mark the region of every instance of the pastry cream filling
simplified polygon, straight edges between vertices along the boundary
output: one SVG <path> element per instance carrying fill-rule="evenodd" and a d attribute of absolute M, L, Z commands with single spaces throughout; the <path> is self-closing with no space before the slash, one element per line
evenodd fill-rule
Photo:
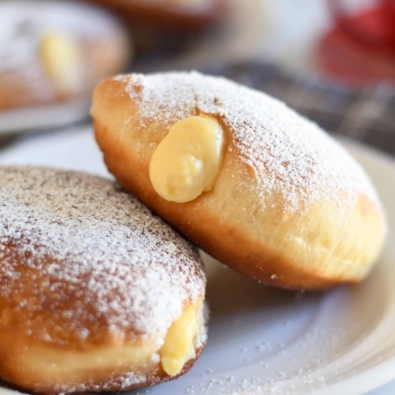
<path fill-rule="evenodd" d="M 174 124 L 168 134 L 156 149 L 151 159 L 149 171 L 150 179 L 155 190 L 161 197 L 169 201 L 180 203 L 192 201 L 203 193 L 212 190 L 221 165 L 224 140 L 224 131 L 215 116 L 202 114 L 183 119 Z"/>
<path fill-rule="evenodd" d="M 46 36 L 41 41 L 39 49 L 42 63 L 47 73 L 54 82 L 59 90 L 63 92 L 71 92 L 77 90 L 82 80 L 82 58 L 79 46 L 70 38 L 61 34 L 55 33 Z"/>
<path fill-rule="evenodd" d="M 183 313 L 179 319 L 172 324 L 165 338 L 164 343 L 159 353 L 161 357 L 161 361 L 163 369 L 169 376 L 174 376 L 180 373 L 186 363 L 191 359 L 196 357 L 194 342 L 198 327 L 196 307 L 191 306 Z"/>

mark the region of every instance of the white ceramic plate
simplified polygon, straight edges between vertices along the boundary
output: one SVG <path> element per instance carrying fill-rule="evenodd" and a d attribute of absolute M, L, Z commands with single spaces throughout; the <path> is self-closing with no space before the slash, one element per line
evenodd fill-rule
<path fill-rule="evenodd" d="M 91 101 L 91 97 L 84 97 L 64 103 L 45 106 L 6 110 L 0 111 L 0 134 L 12 134 L 30 131 L 49 129 L 54 129 L 77 123 L 88 118 Z"/>
<path fill-rule="evenodd" d="M 369 173 L 380 192 L 388 213 L 390 228 L 389 240 L 378 266 L 366 282 L 358 286 L 343 286 L 326 293 L 293 293 L 265 287 L 240 275 L 204 255 L 209 277 L 207 295 L 211 310 L 211 317 L 208 344 L 201 357 L 190 373 L 176 381 L 148 389 L 132 392 L 133 394 L 168 395 L 194 394 L 211 395 L 246 394 L 282 394 L 348 395 L 361 394 L 378 387 L 395 378 L 395 162 L 363 147 L 347 143 L 348 147 Z M 63 133 L 41 139 L 35 139 L 3 152 L 0 156 L 0 163 L 31 164 L 83 170 L 108 176 L 93 139 L 91 130 L 87 129 L 79 132 Z"/>

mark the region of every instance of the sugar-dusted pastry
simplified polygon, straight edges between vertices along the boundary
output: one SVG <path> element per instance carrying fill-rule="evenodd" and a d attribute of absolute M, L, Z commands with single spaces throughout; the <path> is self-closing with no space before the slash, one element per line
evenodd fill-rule
<path fill-rule="evenodd" d="M 205 290 L 205 274 L 196 250 L 170 227 L 112 181 L 79 173 L 27 167 L 0 167 L 0 378 L 30 391 L 49 394 L 76 392 L 116 391 L 157 384 L 173 379 L 187 372 L 192 366 L 206 342 L 206 332 L 203 303 Z"/>
<path fill-rule="evenodd" d="M 108 79 L 100 84 L 95 91 L 92 113 L 98 142 L 108 168 L 122 185 L 204 250 L 227 265 L 260 281 L 289 289 L 305 289 L 326 288 L 342 282 L 358 282 L 366 276 L 378 256 L 385 238 L 386 228 L 381 204 L 371 183 L 361 168 L 342 147 L 315 125 L 273 98 L 229 81 L 192 72 L 145 75 L 126 75 Z"/>
<path fill-rule="evenodd" d="M 76 98 L 89 93 L 100 80 L 108 76 L 124 70 L 131 53 L 130 43 L 123 27 L 110 15 L 106 12 L 91 6 L 61 1 L 42 1 L 7 0 L 0 3 L 0 110 L 27 106 L 44 105 Z"/>

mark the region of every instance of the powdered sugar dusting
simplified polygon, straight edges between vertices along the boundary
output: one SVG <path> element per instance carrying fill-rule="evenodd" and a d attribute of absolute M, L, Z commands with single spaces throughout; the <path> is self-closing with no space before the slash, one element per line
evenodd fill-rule
<path fill-rule="evenodd" d="M 369 180 L 361 168 L 343 149 L 315 124 L 300 116 L 282 103 L 265 94 L 242 86 L 222 78 L 206 76 L 196 72 L 190 73 L 165 73 L 146 76 L 142 75 L 119 76 L 115 78 L 127 84 L 126 91 L 134 101 L 139 104 L 142 116 L 142 127 L 146 121 L 158 123 L 169 129 L 178 120 L 201 112 L 217 115 L 232 132 L 232 141 L 239 153 L 239 158 L 241 162 L 250 166 L 256 171 L 258 194 L 277 190 L 281 190 L 286 204 L 286 211 L 302 210 L 318 199 L 335 201 L 340 208 L 354 205 L 359 194 L 364 194 L 374 201 L 379 201 Z"/>
<path fill-rule="evenodd" d="M 84 340 L 94 337 L 96 327 L 101 333 L 120 334 L 126 337 L 164 336 L 171 323 L 180 316 L 185 303 L 198 301 L 204 293 L 205 277 L 202 265 L 194 248 L 160 219 L 154 215 L 134 198 L 120 190 L 119 186 L 112 181 L 79 173 L 28 167 L 0 167 L 0 296 L 12 298 L 19 293 L 14 311 L 15 315 L 21 314 L 35 322 L 29 329 L 33 335 L 49 342 L 78 338 Z M 48 323 L 49 329 L 34 333 L 40 318 L 41 311 L 32 316 L 28 306 L 32 299 L 49 303 L 46 309 L 53 311 L 52 322 Z M 29 289 L 23 288 L 24 284 L 19 282 L 21 266 L 29 275 Z M 57 339 L 52 338 L 61 320 L 62 331 Z M 10 255 L 6 246 L 11 243 L 17 247 Z M 27 292 L 26 300 L 21 297 Z M 16 259 L 22 262 L 17 266 Z M 69 333 L 64 335 L 65 327 Z"/>

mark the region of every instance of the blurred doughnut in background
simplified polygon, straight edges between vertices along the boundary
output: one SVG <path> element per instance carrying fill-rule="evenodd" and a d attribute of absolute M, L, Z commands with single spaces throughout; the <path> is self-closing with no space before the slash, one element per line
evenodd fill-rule
<path fill-rule="evenodd" d="M 209 29 L 216 28 L 224 21 L 228 6 L 228 0 L 87 0 L 87 1 L 101 5 L 112 10 L 121 17 L 127 23 L 131 30 L 138 50 L 149 50 L 156 47 L 175 48 L 186 46 L 193 38 Z"/>
<path fill-rule="evenodd" d="M 131 57 L 131 42 L 122 24 L 106 11 L 89 5 L 70 2 L 8 0 L 0 3 L 0 110 L 52 104 L 66 101 L 90 94 L 93 88 L 99 81 L 107 76 L 123 71 L 127 66 Z"/>

